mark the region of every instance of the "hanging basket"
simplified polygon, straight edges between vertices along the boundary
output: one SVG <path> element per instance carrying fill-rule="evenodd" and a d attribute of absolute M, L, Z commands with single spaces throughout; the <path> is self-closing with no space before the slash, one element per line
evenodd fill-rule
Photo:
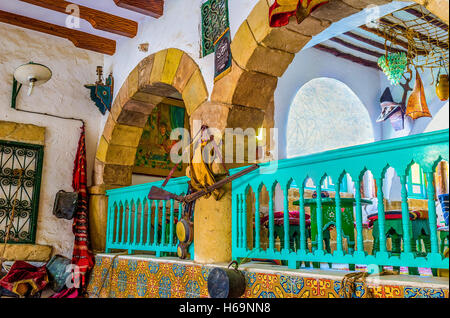
<path fill-rule="evenodd" d="M 378 64 L 390 81 L 392 85 L 398 85 L 406 69 L 407 65 L 407 58 L 406 53 L 402 52 L 400 53 L 391 53 L 387 54 L 387 58 L 385 55 L 381 56 L 378 60 Z"/>

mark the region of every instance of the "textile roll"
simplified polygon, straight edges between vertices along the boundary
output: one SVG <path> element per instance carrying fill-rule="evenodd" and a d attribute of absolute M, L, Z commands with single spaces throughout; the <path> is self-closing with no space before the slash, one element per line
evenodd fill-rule
<path fill-rule="evenodd" d="M 269 10 L 269 23 L 271 27 L 281 27 L 287 25 L 289 22 L 289 18 L 294 15 L 297 15 L 297 22 L 299 23 L 305 19 L 309 14 L 322 5 L 329 2 L 329 0 L 276 0 Z"/>
<path fill-rule="evenodd" d="M 20 296 L 26 296 L 28 293 L 32 296 L 46 287 L 49 282 L 46 267 L 45 265 L 41 267 L 37 267 L 23 261 L 16 261 L 12 266 L 7 275 L 0 280 L 0 286 Z"/>

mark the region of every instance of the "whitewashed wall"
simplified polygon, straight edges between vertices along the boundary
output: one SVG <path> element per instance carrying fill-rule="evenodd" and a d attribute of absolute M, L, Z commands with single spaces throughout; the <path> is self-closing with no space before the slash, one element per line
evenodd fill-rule
<path fill-rule="evenodd" d="M 17 101 L 17 108 L 22 109 L 84 119 L 87 126 L 86 144 L 87 142 L 88 182 L 90 183 L 96 149 L 100 131 L 99 123 L 101 119 L 101 115 L 89 97 L 89 91 L 82 85 L 95 82 L 96 78 L 96 65 L 103 65 L 103 55 L 75 48 L 71 42 L 60 38 L 0 23 L 0 120 L 31 124 L 46 127 L 44 158 L 36 242 L 37 244 L 50 245 L 54 247 L 54 252 L 70 257 L 72 253 L 73 244 L 72 221 L 58 219 L 52 215 L 52 211 L 55 194 L 60 190 L 72 191 L 72 176 L 74 161 L 79 139 L 81 123 L 77 121 L 64 120 L 46 116 L 30 114 L 14 110 L 10 108 L 13 73 L 16 67 L 31 61 L 49 66 L 53 73 L 52 79 L 44 85 L 36 88 L 31 96 L 26 96 L 26 87 L 22 89 Z"/>
<path fill-rule="evenodd" d="M 277 88 L 275 92 L 275 125 L 279 130 L 280 141 L 279 146 L 280 154 L 280 158 L 286 158 L 286 137 L 289 133 L 287 130 L 287 121 L 291 104 L 299 89 L 310 80 L 321 77 L 326 77 L 338 80 L 345 84 L 357 95 L 368 111 L 373 129 L 373 135 L 375 140 L 380 140 L 382 135 L 380 129 L 375 122 L 380 113 L 379 102 L 379 93 L 380 89 L 379 74 L 377 70 L 360 65 L 318 50 L 313 48 L 310 48 L 297 53 L 293 61 L 285 73 L 279 80 Z M 323 115 L 331 115 L 329 113 Z"/>
<path fill-rule="evenodd" d="M 159 51 L 169 48 L 176 48 L 182 50 L 190 55 L 199 66 L 205 81 L 209 94 L 212 92 L 214 75 L 214 53 L 202 58 L 200 57 L 201 47 L 201 33 L 200 29 L 201 21 L 201 5 L 204 0 L 171 0 L 165 1 L 164 14 L 160 19 L 150 19 L 140 23 L 137 36 L 132 39 L 123 40 L 118 43 L 116 53 L 113 57 L 105 56 L 105 73 L 112 71 L 115 79 L 115 94 L 116 94 L 129 74 L 140 61 L 146 57 Z M 248 16 L 255 5 L 259 0 L 229 0 L 230 29 L 233 38 L 242 23 Z M 138 45 L 142 43 L 149 43 L 149 48 L 148 52 L 139 52 Z M 102 128 L 103 127 L 107 117 L 103 116 Z"/>

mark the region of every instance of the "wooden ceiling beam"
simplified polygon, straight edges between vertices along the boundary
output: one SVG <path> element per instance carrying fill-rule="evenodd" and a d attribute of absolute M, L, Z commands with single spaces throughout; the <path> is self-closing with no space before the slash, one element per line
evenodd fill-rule
<path fill-rule="evenodd" d="M 449 29 L 448 25 L 447 25 L 439 20 L 439 19 L 431 17 L 432 16 L 425 15 L 421 12 L 412 8 L 411 8 L 404 10 L 408 13 L 416 17 L 426 21 L 443 30 L 444 31 L 448 32 L 450 30 Z"/>
<path fill-rule="evenodd" d="M 426 42 L 430 44 L 438 47 L 442 49 L 447 50 L 449 49 L 449 43 L 446 43 L 435 39 L 431 39 L 427 36 L 421 33 L 414 30 L 413 29 L 413 34 L 415 38 L 421 41 Z M 379 20 L 382 23 L 401 32 L 407 33 L 405 32 L 409 31 L 404 27 L 400 25 L 394 23 L 386 19 L 383 18 Z"/>
<path fill-rule="evenodd" d="M 319 44 L 313 47 L 317 49 L 334 55 L 334 56 L 342 58 L 361 65 L 368 67 L 373 68 L 379 71 L 380 69 L 377 63 L 375 62 L 364 59 L 338 50 L 321 44 Z"/>
<path fill-rule="evenodd" d="M 80 18 L 87 21 L 96 29 L 132 38 L 136 36 L 138 27 L 138 23 L 134 21 L 117 16 L 101 11 L 75 4 L 79 9 Z M 21 1 L 55 11 L 67 14 L 70 13 L 66 11 L 68 6 L 74 4 L 70 2 L 62 0 L 19 0 Z"/>
<path fill-rule="evenodd" d="M 6 23 L 25 28 L 44 33 L 64 38 L 69 40 L 77 47 L 109 55 L 114 55 L 116 48 L 116 42 L 112 40 L 87 33 L 72 29 L 48 23 L 42 21 L 19 15 L 0 10 L 0 22 Z"/>
<path fill-rule="evenodd" d="M 383 32 L 381 30 L 373 28 L 370 28 L 364 25 L 363 25 L 359 27 L 359 28 L 365 31 L 376 35 L 382 38 L 386 39 L 390 42 L 405 49 L 407 53 L 409 49 L 409 45 L 408 43 L 398 39 L 389 37 Z M 415 48 L 414 51 L 415 52 L 419 55 L 426 55 L 427 53 L 426 51 Z"/>
<path fill-rule="evenodd" d="M 373 56 L 377 58 L 381 57 L 384 54 L 374 51 L 370 50 L 366 48 L 355 45 L 340 38 L 330 38 L 329 40 L 339 44 L 350 49 L 369 55 Z"/>
<path fill-rule="evenodd" d="M 384 51 L 386 50 L 384 43 L 378 42 L 360 35 L 349 31 L 350 32 L 345 32 L 344 35 L 345 35 L 361 42 Z M 392 52 L 404 52 L 406 55 L 406 51 L 404 51 L 399 49 L 388 47 L 388 50 Z"/>
<path fill-rule="evenodd" d="M 133 11 L 146 15 L 156 18 L 160 18 L 163 14 L 164 8 L 164 0 L 114 0 L 117 6 Z"/>

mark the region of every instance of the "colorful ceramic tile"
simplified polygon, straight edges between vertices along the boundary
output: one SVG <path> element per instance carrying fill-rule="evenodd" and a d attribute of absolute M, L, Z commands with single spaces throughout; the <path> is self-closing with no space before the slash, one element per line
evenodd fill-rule
<path fill-rule="evenodd" d="M 160 263 L 149 260 L 142 260 L 124 259 L 101 256 L 97 256 L 95 260 L 95 266 L 90 276 L 88 291 L 90 297 L 135 298 L 208 298 L 207 279 L 211 268 L 194 265 L 171 263 Z M 341 290 L 341 282 L 327 279 L 321 279 L 284 275 L 248 272 L 244 271 L 246 283 L 246 289 L 243 298 L 332 298 L 338 297 Z M 449 298 L 449 289 L 438 289 L 396 286 L 378 285 L 369 287 L 374 298 Z M 355 291 L 351 298 L 363 298 L 368 296 L 362 282 L 356 282 Z"/>
<path fill-rule="evenodd" d="M 446 298 L 444 290 L 438 290 L 427 288 L 419 288 L 405 287 L 404 290 L 404 297 L 407 298 Z"/>

